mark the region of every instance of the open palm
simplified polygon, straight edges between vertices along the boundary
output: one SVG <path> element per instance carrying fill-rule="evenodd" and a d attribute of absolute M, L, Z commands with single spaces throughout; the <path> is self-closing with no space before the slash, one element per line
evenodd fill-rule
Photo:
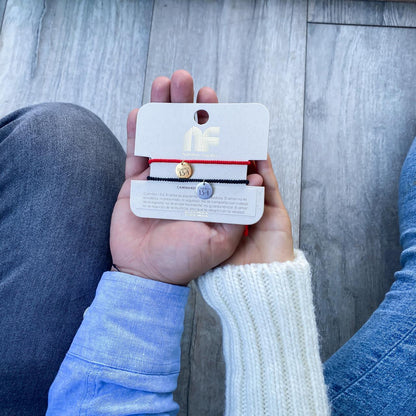
<path fill-rule="evenodd" d="M 110 234 L 110 245 L 114 264 L 122 271 L 148 278 L 176 284 L 186 284 L 191 280 L 222 262 L 232 255 L 240 240 L 244 227 L 237 225 L 166 220 L 135 217 L 130 208 L 130 181 L 136 179 L 145 179 L 149 171 L 147 158 L 134 156 L 134 143 L 137 114 L 138 110 L 132 110 L 127 121 L 128 138 L 126 168 L 126 180 L 119 194 L 113 213 Z M 193 79 L 186 71 L 176 71 L 170 80 L 164 77 L 156 78 L 152 86 L 151 99 L 156 102 L 193 102 Z M 203 88 L 198 92 L 197 102 L 218 102 L 215 92 L 209 88 Z"/>
<path fill-rule="evenodd" d="M 127 125 L 128 139 L 127 143 L 126 180 L 119 194 L 113 213 L 110 234 L 110 246 L 114 263 L 120 271 L 163 282 L 185 285 L 195 278 L 220 264 L 241 264 L 291 260 L 293 256 L 293 248 L 290 221 L 280 196 L 270 160 L 257 162 L 257 172 L 248 176 L 250 184 L 254 186 L 265 184 L 265 211 L 261 220 L 250 228 L 249 236 L 242 237 L 244 227 L 239 225 L 141 218 L 134 215 L 130 208 L 130 188 L 131 180 L 146 179 L 149 173 L 148 158 L 134 156 L 134 143 L 136 130 L 137 108 L 129 114 Z M 159 77 L 153 82 L 151 96 L 152 102 L 193 102 L 194 95 L 192 78 L 188 72 L 180 70 L 174 73 L 171 78 Z M 205 87 L 198 92 L 197 102 L 214 103 L 219 102 L 216 94 L 212 89 Z"/>

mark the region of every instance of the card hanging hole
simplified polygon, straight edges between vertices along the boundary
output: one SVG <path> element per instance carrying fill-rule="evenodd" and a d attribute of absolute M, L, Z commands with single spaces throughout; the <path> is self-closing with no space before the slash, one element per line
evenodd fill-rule
<path fill-rule="evenodd" d="M 202 125 L 206 123 L 209 119 L 209 115 L 207 111 L 205 110 L 199 110 L 194 113 L 194 119 L 198 124 Z"/>

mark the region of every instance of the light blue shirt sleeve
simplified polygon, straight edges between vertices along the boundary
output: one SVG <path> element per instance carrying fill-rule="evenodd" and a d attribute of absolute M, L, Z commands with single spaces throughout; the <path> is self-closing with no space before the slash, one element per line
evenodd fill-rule
<path fill-rule="evenodd" d="M 49 391 L 47 415 L 92 415 L 97 416 L 148 415 L 176 415 L 180 407 L 173 401 L 173 392 L 176 388 L 180 367 L 180 341 L 183 330 L 184 312 L 190 288 L 167 284 L 117 272 L 105 272 L 99 284 L 94 301 L 85 313 L 84 319 Z"/>

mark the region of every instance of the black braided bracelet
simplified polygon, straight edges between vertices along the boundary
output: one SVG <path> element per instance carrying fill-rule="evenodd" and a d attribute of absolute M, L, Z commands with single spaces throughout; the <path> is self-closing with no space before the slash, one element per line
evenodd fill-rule
<path fill-rule="evenodd" d="M 161 178 L 149 176 L 148 175 L 147 180 L 154 181 L 158 181 L 179 182 L 206 182 L 211 183 L 232 184 L 244 184 L 248 185 L 250 181 L 246 180 L 242 180 L 220 179 L 193 179 L 171 178 Z"/>

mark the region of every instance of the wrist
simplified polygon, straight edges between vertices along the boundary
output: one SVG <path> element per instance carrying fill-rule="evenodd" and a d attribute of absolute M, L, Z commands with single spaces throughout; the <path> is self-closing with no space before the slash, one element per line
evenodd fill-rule
<path fill-rule="evenodd" d="M 189 282 L 188 281 L 184 282 L 177 282 L 160 279 L 154 277 L 150 277 L 144 274 L 133 269 L 131 269 L 119 266 L 113 263 L 111 268 L 110 271 L 114 272 L 118 272 L 150 280 L 156 281 L 177 286 L 181 286 L 185 287 L 187 286 Z"/>

